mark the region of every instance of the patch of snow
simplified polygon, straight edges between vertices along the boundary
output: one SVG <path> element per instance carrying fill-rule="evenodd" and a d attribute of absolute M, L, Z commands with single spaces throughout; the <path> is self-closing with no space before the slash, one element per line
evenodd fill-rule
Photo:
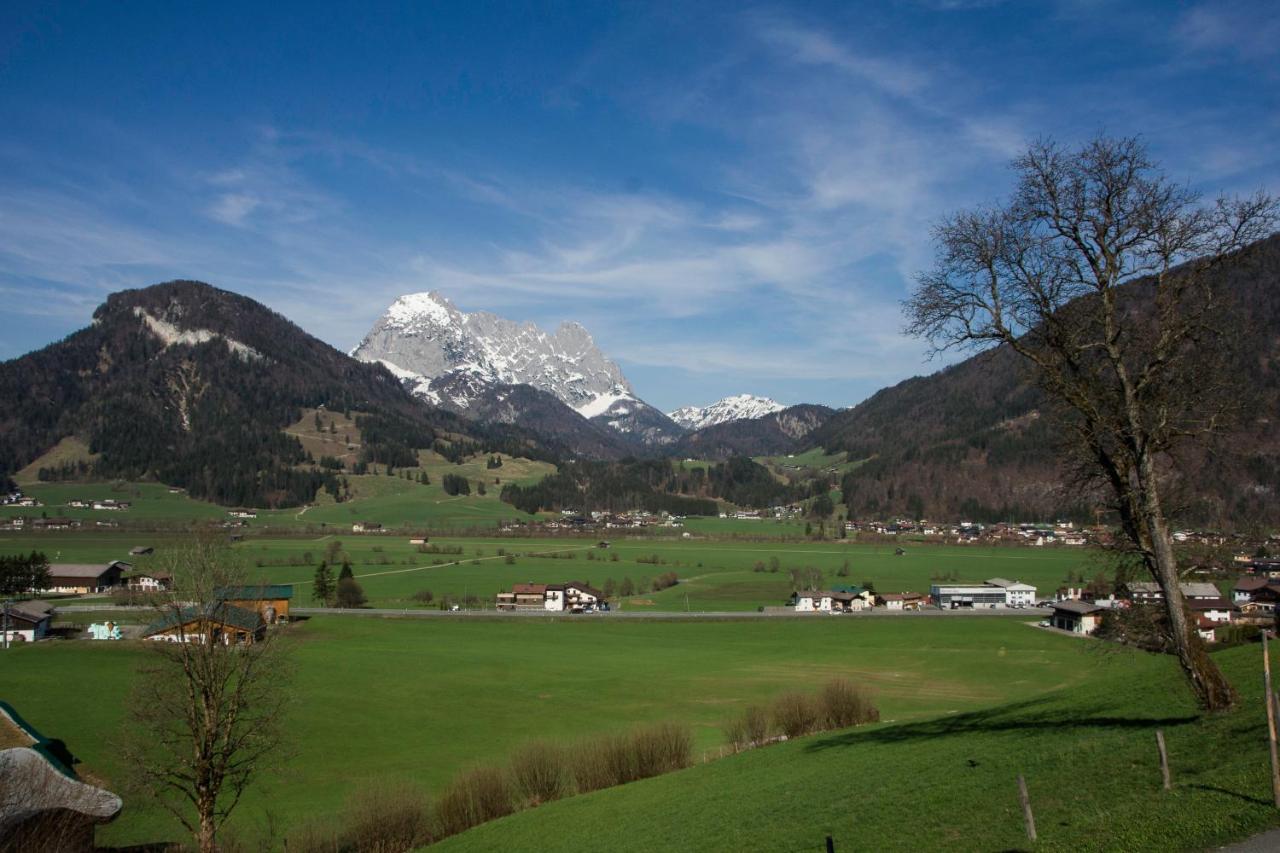
<path fill-rule="evenodd" d="M 425 379 L 421 374 L 402 368 L 390 361 L 385 359 L 376 359 L 376 363 L 380 363 L 401 381 L 406 381 L 419 382 Z"/>
<path fill-rule="evenodd" d="M 584 417 L 590 419 L 609 412 L 612 406 L 623 401 L 635 401 L 634 396 L 624 388 L 617 386 L 608 393 L 599 395 L 575 407 L 576 411 Z M 624 414 L 627 412 L 623 411 L 617 413 Z"/>
<path fill-rule="evenodd" d="M 388 309 L 386 313 L 387 320 L 402 327 L 410 327 L 418 325 L 425 321 L 441 326 L 450 325 L 453 321 L 453 314 L 458 311 L 447 299 L 433 291 L 408 294 L 399 297 Z"/>
<path fill-rule="evenodd" d="M 134 314 L 142 319 L 150 331 L 168 347 L 178 345 L 194 346 L 214 340 L 222 340 L 232 352 L 244 359 L 262 358 L 261 354 L 251 347 L 241 342 L 206 329 L 182 329 L 167 320 L 153 316 L 140 306 L 134 308 Z"/>

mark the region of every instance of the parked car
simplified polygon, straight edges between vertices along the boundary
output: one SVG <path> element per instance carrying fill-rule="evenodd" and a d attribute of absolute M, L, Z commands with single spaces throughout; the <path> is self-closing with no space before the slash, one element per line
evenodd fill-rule
<path fill-rule="evenodd" d="M 1052 623 L 1048 620 L 1043 620 L 1039 622 L 1039 627 L 1051 627 Z"/>

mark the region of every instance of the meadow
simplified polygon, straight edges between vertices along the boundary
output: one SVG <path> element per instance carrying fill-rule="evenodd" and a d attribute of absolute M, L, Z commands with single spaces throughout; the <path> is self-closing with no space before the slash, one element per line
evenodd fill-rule
<path fill-rule="evenodd" d="M 1243 694 L 1240 706 L 1229 714 L 1200 716 L 1171 657 L 1102 654 L 1086 666 L 1090 678 L 1069 687 L 973 710 L 814 735 L 752 750 L 671 774 L 552 803 L 489 823 L 440 843 L 441 852 L 503 849 L 648 851 L 656 849 L 818 851 L 830 835 L 837 850 L 890 850 L 1203 851 L 1280 824 L 1271 796 L 1258 646 L 1219 651 L 1214 655 Z M 1038 835 L 1034 844 L 1025 836 L 1016 780 L 1021 773 L 1026 780 Z M 1162 790 L 1155 735 L 1163 730 L 1168 746 L 1173 788 Z M 993 668 L 990 679 L 997 683 L 1005 677 Z M 948 652 L 921 652 L 946 659 Z"/>
<path fill-rule="evenodd" d="M 1127 651 L 1099 655 L 1097 644 L 1039 630 L 1016 618 L 766 620 L 714 622 L 489 619 L 405 620 L 319 616 L 290 627 L 288 640 L 296 645 L 296 673 L 283 685 L 292 696 L 285 726 L 293 755 L 246 798 L 235 824 L 244 835 L 262 834 L 269 822 L 285 828 L 332 813 L 362 785 L 405 782 L 434 793 L 458 770 L 481 763 L 501 762 L 514 747 L 538 737 L 568 742 L 650 721 L 673 721 L 693 727 L 696 755 L 719 753 L 722 725 L 749 703 L 765 702 L 787 689 L 810 689 L 830 677 L 843 676 L 871 689 L 887 726 L 927 724 L 1004 705 L 1042 702 L 1045 694 L 1104 681 L 1144 679 L 1169 669 L 1163 659 Z M 62 641 L 12 649 L 3 654 L 4 694 L 41 732 L 65 741 L 83 775 L 115 786 L 124 775 L 114 741 L 124 725 L 131 680 L 146 651 L 143 643 Z M 99 843 L 122 845 L 180 837 L 170 817 L 132 797 L 121 819 L 100 831 Z M 847 808 L 856 773 L 835 787 Z M 820 801 L 830 791 L 825 780 L 803 795 Z M 587 823 L 614 826 L 615 808 L 606 804 L 602 820 Z M 784 754 L 761 749 L 759 761 Z M 764 785 L 760 797 L 778 788 Z"/>
<path fill-rule="evenodd" d="M 620 606 L 660 611 L 753 611 L 763 606 L 782 606 L 792 591 L 789 569 L 819 571 L 824 585 L 871 583 L 880 593 L 911 591 L 925 593 L 940 575 L 975 581 L 998 576 L 1034 583 L 1048 597 L 1072 574 L 1090 577 L 1106 567 L 1104 555 L 1085 549 L 962 546 L 904 543 L 902 556 L 895 544 L 860 544 L 852 540 L 778 540 L 692 536 L 609 536 L 609 548 L 598 548 L 598 539 L 568 536 L 553 538 L 432 536 L 426 553 L 402 534 L 354 535 L 344 531 L 330 534 L 256 535 L 251 531 L 233 545 L 253 580 L 295 585 L 295 605 L 310 605 L 315 566 L 332 550 L 348 559 L 372 606 L 396 608 L 424 606 L 413 596 L 429 589 L 436 600 L 477 596 L 482 606 L 491 604 L 494 595 L 518 582 L 584 581 L 600 587 L 629 578 L 639 591 L 629 599 L 614 599 Z M 129 557 L 128 550 L 141 543 L 162 549 L 179 534 L 87 530 L 75 532 L 0 533 L 0 552 L 43 551 L 55 562 L 130 560 L 141 569 L 157 567 L 162 555 Z M 676 573 L 681 582 L 660 592 L 651 591 L 653 578 L 668 571 Z"/>

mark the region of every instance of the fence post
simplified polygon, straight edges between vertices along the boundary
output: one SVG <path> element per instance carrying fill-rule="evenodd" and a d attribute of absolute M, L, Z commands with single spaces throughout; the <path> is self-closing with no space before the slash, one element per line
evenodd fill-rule
<path fill-rule="evenodd" d="M 1273 800 L 1276 807 L 1280 809 L 1280 758 L 1277 754 L 1277 732 L 1275 714 L 1275 703 L 1272 694 L 1270 665 L 1269 661 L 1268 630 L 1262 630 L 1262 645 L 1264 657 L 1264 699 L 1266 706 L 1273 792 Z"/>
<path fill-rule="evenodd" d="M 831 835 L 827 835 L 825 841 L 826 853 L 835 853 L 835 847 L 833 838 Z"/>
<path fill-rule="evenodd" d="M 1163 788 L 1166 791 L 1171 789 L 1171 783 L 1166 746 L 1162 730 L 1156 730 L 1156 738 L 1159 754 L 1161 772 L 1162 776 Z"/>
<path fill-rule="evenodd" d="M 1019 774 L 1017 778 L 1019 791 L 1019 799 L 1023 813 L 1026 833 L 1030 841 L 1034 842 L 1037 838 L 1035 823 L 1025 779 L 1023 775 Z"/>

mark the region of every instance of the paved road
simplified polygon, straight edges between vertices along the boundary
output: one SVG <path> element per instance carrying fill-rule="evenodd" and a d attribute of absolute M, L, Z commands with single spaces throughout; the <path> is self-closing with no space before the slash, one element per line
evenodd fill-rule
<path fill-rule="evenodd" d="M 584 619 L 646 618 L 653 619 L 721 619 L 829 618 L 833 615 L 819 612 L 796 612 L 782 607 L 763 611 L 659 611 L 644 609 L 626 609 L 584 614 L 531 610 L 526 611 L 464 610 L 359 608 L 355 609 L 295 607 L 289 613 L 297 615 L 339 615 L 363 617 L 468 618 L 484 617 L 497 619 L 562 617 L 568 615 Z M 1050 613 L 1048 609 L 1029 608 L 1018 610 L 1003 609 L 987 610 L 948 610 L 928 609 L 920 611 L 889 611 L 881 609 L 857 613 L 834 614 L 843 619 L 876 618 L 942 618 L 968 616 L 1007 617 L 1022 616 L 1029 620 L 1042 618 Z M 133 607 L 105 604 L 57 606 L 59 612 L 148 611 L 148 607 Z"/>
<path fill-rule="evenodd" d="M 344 615 L 373 617 L 468 618 L 485 617 L 497 619 L 562 617 L 569 615 L 583 619 L 743 619 L 808 618 L 830 618 L 832 614 L 812 612 L 795 612 L 788 609 L 758 611 L 659 611 L 644 609 L 627 609 L 581 614 L 533 610 L 525 611 L 466 610 L 454 611 L 415 609 L 379 609 L 291 608 L 291 614 L 304 615 Z M 920 611 L 894 611 L 878 610 L 837 615 L 843 619 L 874 618 L 913 618 L 975 616 L 1021 616 L 1038 619 L 1051 613 L 1045 609 L 951 611 L 931 609 Z"/>
<path fill-rule="evenodd" d="M 1276 829 L 1255 836 L 1250 839 L 1217 849 L 1225 853 L 1274 853 L 1280 849 L 1280 829 Z"/>

